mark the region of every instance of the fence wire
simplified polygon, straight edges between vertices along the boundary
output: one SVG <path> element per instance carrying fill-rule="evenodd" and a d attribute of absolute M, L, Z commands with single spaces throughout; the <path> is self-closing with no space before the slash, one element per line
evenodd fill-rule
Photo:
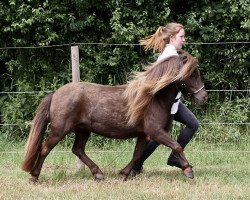
<path fill-rule="evenodd" d="M 49 93 L 54 91 L 49 91 L 49 90 L 47 91 L 20 91 L 16 92 L 6 91 L 0 92 L 0 94 L 30 94 L 45 93 Z M 205 90 L 208 92 L 250 92 L 250 89 L 246 89 L 242 90 L 241 89 L 237 90 L 238 89 L 224 90 L 219 90 L 214 89 L 210 90 Z"/>
<path fill-rule="evenodd" d="M 112 46 L 141 46 L 140 44 L 136 43 L 99 43 L 92 42 L 88 43 L 70 43 L 54 45 L 40 46 L 32 46 L 14 47 L 1 47 L 0 50 L 20 49 L 33 49 L 46 48 L 63 47 L 67 47 L 85 45 L 95 45 Z M 202 42 L 186 43 L 186 45 L 218 45 L 235 44 L 250 44 L 250 42 L 248 41 L 240 41 L 238 42 Z"/>

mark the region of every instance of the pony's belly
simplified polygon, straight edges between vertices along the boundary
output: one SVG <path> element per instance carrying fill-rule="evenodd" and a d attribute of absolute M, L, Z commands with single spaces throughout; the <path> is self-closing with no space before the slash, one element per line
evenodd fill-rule
<path fill-rule="evenodd" d="M 121 126 L 109 126 L 101 124 L 92 124 L 92 132 L 93 132 L 100 135 L 111 138 L 118 139 L 125 139 L 137 137 L 143 134 L 143 132 L 135 129 L 134 128 L 130 128 Z"/>

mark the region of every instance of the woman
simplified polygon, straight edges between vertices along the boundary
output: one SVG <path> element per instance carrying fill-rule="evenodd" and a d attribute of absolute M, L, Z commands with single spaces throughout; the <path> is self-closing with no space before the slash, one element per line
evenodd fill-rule
<path fill-rule="evenodd" d="M 185 42 L 185 36 L 184 25 L 177 23 L 170 23 L 165 26 L 160 26 L 154 34 L 145 38 L 145 39 L 140 40 L 140 44 L 144 46 L 145 50 L 153 49 L 154 52 L 161 52 L 157 60 L 158 61 L 165 59 L 171 56 L 178 55 L 177 51 L 181 49 Z M 179 122 L 185 125 L 185 129 L 182 129 L 176 141 L 182 146 L 183 150 L 192 138 L 194 134 L 197 130 L 199 126 L 199 122 L 195 116 L 185 105 L 180 102 L 181 95 L 180 91 L 176 97 L 175 103 L 173 105 L 171 109 L 170 121 L 174 120 Z M 154 141 L 150 141 L 146 147 L 140 160 L 132 169 L 132 175 L 136 175 L 140 173 L 144 162 L 154 151 L 160 144 Z M 176 167 L 181 168 L 178 157 L 178 154 L 172 151 L 167 161 L 168 165 Z M 171 127 L 172 123 L 169 123 L 169 127 L 167 127 L 167 131 L 169 131 Z"/>

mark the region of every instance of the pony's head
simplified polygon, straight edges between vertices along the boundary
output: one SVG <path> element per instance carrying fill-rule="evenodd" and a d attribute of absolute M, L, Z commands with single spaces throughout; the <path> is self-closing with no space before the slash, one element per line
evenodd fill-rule
<path fill-rule="evenodd" d="M 132 125 L 138 123 L 143 117 L 151 103 L 157 92 L 161 90 L 171 84 L 175 84 L 178 90 L 184 94 L 190 96 L 193 102 L 199 104 L 206 102 L 207 98 L 207 93 L 205 90 L 203 82 L 201 80 L 200 74 L 198 68 L 198 63 L 197 59 L 192 56 L 188 53 L 184 51 L 180 51 L 180 56 L 173 56 L 164 60 L 159 61 L 152 64 L 146 67 L 145 71 L 136 73 L 132 80 L 128 84 L 126 89 L 124 93 L 128 103 L 128 109 L 127 116 L 129 120 L 128 123 Z"/>
<path fill-rule="evenodd" d="M 179 74 L 178 74 L 176 82 L 175 82 L 178 89 L 178 90 L 182 92 L 182 94 L 190 98 L 193 103 L 200 105 L 206 103 L 208 98 L 208 95 L 205 89 L 204 84 L 201 79 L 200 71 L 199 71 L 198 67 L 198 63 L 197 59 L 193 57 L 188 53 L 184 51 L 180 51 L 182 52 L 179 52 L 181 61 L 182 62 Z"/>

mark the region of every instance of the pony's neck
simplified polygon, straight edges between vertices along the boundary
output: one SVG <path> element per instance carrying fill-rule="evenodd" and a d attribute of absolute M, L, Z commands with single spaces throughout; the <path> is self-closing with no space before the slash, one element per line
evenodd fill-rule
<path fill-rule="evenodd" d="M 170 84 L 166 87 L 157 93 L 160 93 L 158 94 L 160 98 L 159 98 L 163 104 L 164 106 L 165 104 L 166 109 L 170 110 L 175 101 L 175 99 L 179 91 L 178 90 L 175 84 L 176 83 L 172 83 Z"/>

